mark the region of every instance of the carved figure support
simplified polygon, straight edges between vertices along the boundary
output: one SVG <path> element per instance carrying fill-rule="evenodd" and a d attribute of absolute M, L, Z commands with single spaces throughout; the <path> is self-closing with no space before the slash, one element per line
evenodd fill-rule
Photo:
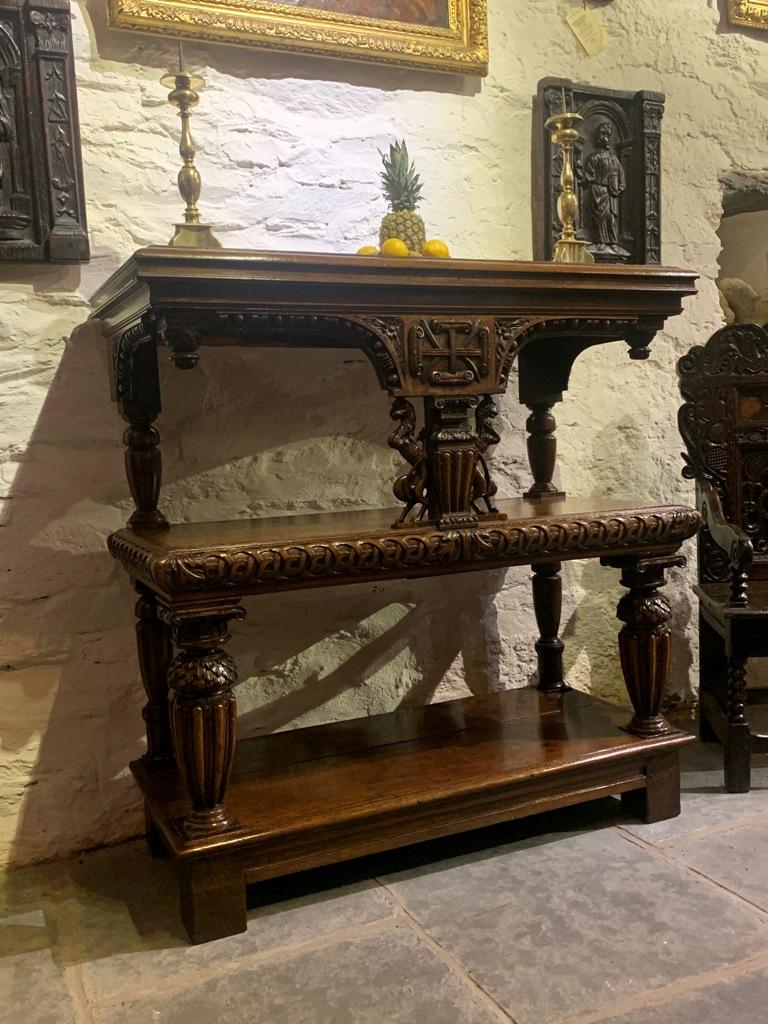
<path fill-rule="evenodd" d="M 555 469 L 557 449 L 556 434 L 556 421 L 552 411 L 554 401 L 544 401 L 530 405 L 531 413 L 526 422 L 526 428 L 529 433 L 527 444 L 529 462 L 534 480 L 532 487 L 523 495 L 530 500 L 540 500 L 546 498 L 562 498 L 566 495 L 556 487 L 552 481 Z"/>
<path fill-rule="evenodd" d="M 390 414 L 396 425 L 388 439 L 389 446 L 400 453 L 412 468 L 405 474 L 397 478 L 393 486 L 393 491 L 396 498 L 405 504 L 404 510 L 394 526 L 398 526 L 404 523 L 412 510 L 419 505 L 417 519 L 421 520 L 427 511 L 427 466 L 425 457 L 424 432 L 417 434 L 416 412 L 411 402 L 403 398 L 397 398 L 393 404 Z"/>
<path fill-rule="evenodd" d="M 136 635 L 140 672 L 148 700 L 143 710 L 143 717 L 146 724 L 147 750 L 144 756 L 147 761 L 154 762 L 172 760 L 173 756 L 168 695 L 168 673 L 172 652 L 170 629 L 159 617 L 156 598 L 152 591 L 138 583 L 133 583 L 139 596 L 136 605 Z"/>
<path fill-rule="evenodd" d="M 751 779 L 751 733 L 746 714 L 748 694 L 747 689 L 747 659 L 741 656 L 729 656 L 727 664 L 727 733 L 725 739 L 725 781 L 727 792 L 749 792 Z"/>
<path fill-rule="evenodd" d="M 235 747 L 236 701 L 232 692 L 237 676 L 235 662 L 222 648 L 229 638 L 228 621 L 233 618 L 243 619 L 243 609 L 234 607 L 225 613 L 217 610 L 204 615 L 172 616 L 175 641 L 180 650 L 169 669 L 169 684 L 173 692 L 171 711 L 173 743 L 176 759 L 192 804 L 192 811 L 184 820 L 185 834 L 191 838 L 213 835 L 230 829 L 235 823 L 223 804 L 231 772 Z"/>
<path fill-rule="evenodd" d="M 664 571 L 667 566 L 685 564 L 680 555 L 661 558 L 632 558 L 604 559 L 603 564 L 613 565 L 622 569 L 621 583 L 629 590 L 619 601 L 617 616 L 624 624 L 618 636 L 622 668 L 628 692 L 635 712 L 626 730 L 644 738 L 663 735 L 673 731 L 661 713 L 661 706 L 669 670 L 671 646 L 671 631 L 667 623 L 672 614 L 669 602 L 658 590 L 665 582 Z"/>
<path fill-rule="evenodd" d="M 532 586 L 535 615 L 540 634 L 535 646 L 538 662 L 538 689 L 544 692 L 560 692 L 567 689 L 563 676 L 563 655 L 564 645 L 559 635 L 562 606 L 562 590 L 561 563 L 553 562 L 533 566 Z"/>
<path fill-rule="evenodd" d="M 498 515 L 498 511 L 493 504 L 493 499 L 499 489 L 491 475 L 486 456 L 488 449 L 500 442 L 500 437 L 492 424 L 498 413 L 492 396 L 485 395 L 476 410 L 476 444 L 478 455 L 474 476 L 471 501 L 473 509 L 480 515 Z M 486 506 L 484 511 L 480 506 L 480 501 Z"/>

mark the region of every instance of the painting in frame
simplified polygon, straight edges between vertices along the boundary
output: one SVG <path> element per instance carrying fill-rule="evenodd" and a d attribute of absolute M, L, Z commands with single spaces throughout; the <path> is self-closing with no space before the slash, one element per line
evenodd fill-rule
<path fill-rule="evenodd" d="M 768 30 L 768 0 L 728 0 L 728 7 L 729 19 L 732 24 L 759 29 Z"/>
<path fill-rule="evenodd" d="M 283 0 L 277 3 L 270 0 L 108 0 L 110 21 L 113 26 L 193 38 L 339 58 L 390 63 L 451 73 L 484 75 L 488 70 L 487 0 Z"/>

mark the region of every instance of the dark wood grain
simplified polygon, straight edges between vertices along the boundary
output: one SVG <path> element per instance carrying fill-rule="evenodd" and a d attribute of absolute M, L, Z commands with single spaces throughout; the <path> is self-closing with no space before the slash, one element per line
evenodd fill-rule
<path fill-rule="evenodd" d="M 634 807 L 651 821 L 666 815 L 680 798 L 676 752 L 692 738 L 677 731 L 649 742 L 620 731 L 627 713 L 578 692 L 550 695 L 527 688 L 242 741 L 227 801 L 240 826 L 217 836 L 190 838 L 178 825 L 186 805 L 185 787 L 175 767 L 149 771 L 141 760 L 131 765 L 166 847 L 185 865 L 202 864 L 203 879 L 184 883 L 185 918 L 194 941 L 206 941 L 222 933 L 222 920 L 205 909 L 217 904 L 221 888 L 225 889 L 224 916 L 228 929 L 243 900 L 242 880 L 256 881 L 488 825 L 614 793 L 638 792 Z"/>

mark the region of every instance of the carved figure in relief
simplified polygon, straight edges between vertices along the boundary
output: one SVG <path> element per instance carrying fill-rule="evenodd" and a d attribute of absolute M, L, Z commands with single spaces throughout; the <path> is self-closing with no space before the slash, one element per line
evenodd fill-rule
<path fill-rule="evenodd" d="M 388 445 L 397 451 L 413 467 L 408 473 L 398 477 L 393 486 L 394 496 L 406 506 L 397 522 L 403 523 L 416 505 L 421 505 L 417 518 L 422 520 L 427 508 L 427 468 L 425 455 L 424 432 L 417 434 L 416 412 L 412 404 L 404 398 L 398 398 L 393 405 L 389 416 L 398 423 L 388 439 Z"/>
<path fill-rule="evenodd" d="M 588 188 L 593 238 L 591 248 L 593 252 L 609 252 L 625 258 L 630 255 L 619 243 L 619 201 L 626 188 L 626 180 L 622 164 L 612 149 L 614 130 L 611 122 L 605 121 L 598 124 L 594 140 L 596 149 L 589 158 L 584 169 L 584 182 Z"/>
<path fill-rule="evenodd" d="M 495 514 L 498 510 L 492 505 L 492 500 L 498 489 L 491 476 L 485 456 L 488 448 L 500 442 L 500 436 L 491 424 L 499 413 L 491 396 L 485 396 L 476 411 L 478 461 L 475 470 L 472 492 L 472 505 L 477 514 L 481 514 L 477 503 L 483 501 L 489 514 Z"/>
<path fill-rule="evenodd" d="M 7 209 L 6 190 L 7 176 L 10 169 L 10 149 L 16 139 L 13 125 L 7 109 L 7 98 L 4 91 L 0 85 L 0 205 L 3 209 Z"/>

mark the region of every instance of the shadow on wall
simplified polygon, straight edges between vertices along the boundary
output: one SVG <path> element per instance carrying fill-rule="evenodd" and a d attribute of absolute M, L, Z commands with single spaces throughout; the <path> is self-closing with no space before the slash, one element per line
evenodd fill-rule
<path fill-rule="evenodd" d="M 129 507 L 123 466 L 120 422 L 108 396 L 106 346 L 93 323 L 76 329 L 66 347 L 13 483 L 10 514 L 2 532 L 5 583 L 2 628 L 14 661 L 4 666 L 0 743 L 16 787 L 0 810 L 3 842 L 12 862 L 28 862 L 118 840 L 140 830 L 139 796 L 125 766 L 143 750 L 142 694 L 133 643 L 133 594 L 127 576 L 106 553 L 105 536 L 124 523 Z M 183 374 L 161 360 L 166 414 L 159 419 L 165 459 L 163 505 L 175 520 L 228 518 L 283 510 L 390 505 L 394 460 L 384 443 L 390 424 L 385 400 L 365 359 L 344 359 L 336 352 L 204 350 L 199 369 Z M 302 724 L 375 712 L 428 701 L 457 657 L 462 657 L 469 687 L 477 693 L 499 685 L 498 646 L 493 596 L 502 586 L 504 574 L 475 574 L 444 581 L 406 582 L 336 589 L 332 601 L 308 591 L 247 602 L 250 621 L 237 629 L 231 650 L 241 663 L 241 678 L 260 677 L 242 687 L 242 732 L 270 731 L 300 719 Z"/>
<path fill-rule="evenodd" d="M 582 568 L 577 583 L 583 594 L 563 628 L 565 677 L 570 684 L 614 703 L 630 706 L 621 668 L 618 646 L 618 634 L 622 624 L 616 617 L 617 604 L 626 590 L 620 584 L 620 571 L 590 560 L 578 563 Z M 644 428 L 627 417 L 611 423 L 596 433 L 592 450 L 595 492 L 652 503 L 667 500 L 658 491 L 654 452 L 649 446 Z M 667 584 L 663 591 L 672 606 L 672 618 L 669 623 L 673 638 L 667 702 L 691 698 L 694 656 L 688 628 L 696 612 L 690 584 L 690 572 L 673 567 L 666 574 Z M 645 472 L 633 486 L 627 486 L 627 481 L 616 477 L 615 466 L 633 466 Z M 689 543 L 682 552 L 695 562 L 695 543 Z"/>

